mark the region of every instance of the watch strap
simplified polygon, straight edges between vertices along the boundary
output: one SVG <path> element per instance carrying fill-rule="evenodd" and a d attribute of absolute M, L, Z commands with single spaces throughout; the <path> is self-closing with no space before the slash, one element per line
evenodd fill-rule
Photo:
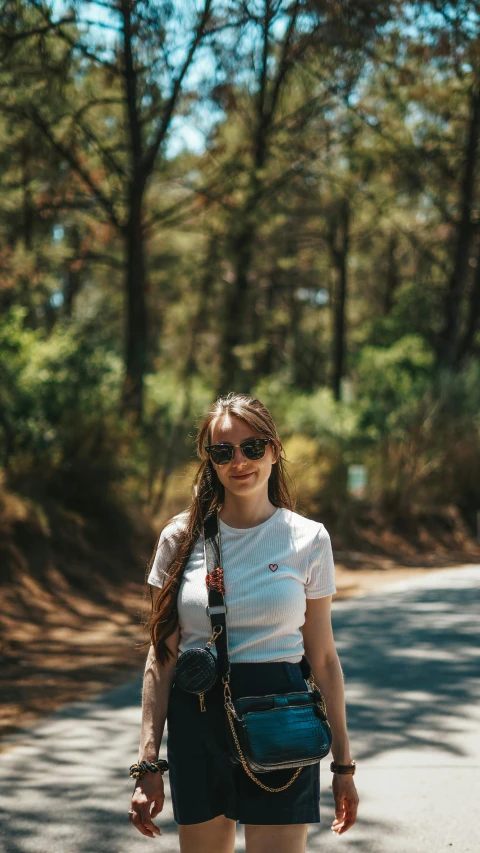
<path fill-rule="evenodd" d="M 356 763 L 353 759 L 350 764 L 345 765 L 337 763 L 332 761 L 330 765 L 330 770 L 334 773 L 341 775 L 354 775 L 356 771 Z"/>

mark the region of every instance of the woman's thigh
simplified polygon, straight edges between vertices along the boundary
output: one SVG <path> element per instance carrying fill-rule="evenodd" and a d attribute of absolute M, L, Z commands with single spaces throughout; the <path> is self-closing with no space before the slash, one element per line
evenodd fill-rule
<path fill-rule="evenodd" d="M 227 853 L 233 853 L 235 844 L 236 822 L 221 815 L 211 820 L 200 823 L 187 825 L 179 825 L 179 837 L 181 853 Z M 296 850 L 291 852 L 296 853 Z"/>
<path fill-rule="evenodd" d="M 245 833 L 246 853 L 305 853 L 306 847 L 308 824 L 294 824 L 292 825 L 245 825 Z"/>

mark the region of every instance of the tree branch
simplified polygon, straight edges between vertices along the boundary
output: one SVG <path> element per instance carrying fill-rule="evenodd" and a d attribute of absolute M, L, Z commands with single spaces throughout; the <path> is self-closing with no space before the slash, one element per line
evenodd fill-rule
<path fill-rule="evenodd" d="M 205 29 L 210 17 L 211 11 L 212 0 L 205 0 L 205 4 L 198 23 L 194 36 L 184 63 L 174 83 L 170 97 L 167 102 L 159 129 L 144 158 L 144 173 L 148 176 L 152 171 L 158 151 L 164 140 L 169 127 L 177 100 L 180 93 L 183 80 L 192 61 L 197 48 L 205 34 Z"/>
<path fill-rule="evenodd" d="M 123 46 L 124 52 L 123 75 L 125 83 L 125 98 L 126 102 L 132 159 L 133 173 L 137 172 L 141 165 L 143 154 L 143 148 L 141 128 L 138 111 L 137 98 L 137 74 L 133 57 L 132 44 L 133 34 L 131 16 L 131 4 L 122 0 L 121 11 L 123 22 Z"/>
<path fill-rule="evenodd" d="M 101 205 L 115 228 L 121 229 L 121 224 L 116 215 L 112 201 L 108 198 L 94 181 L 90 174 L 86 171 L 74 155 L 70 146 L 65 146 L 61 141 L 57 139 L 51 128 L 37 109 L 31 104 L 26 115 L 34 123 L 50 143 L 71 166 Z"/>
<path fill-rule="evenodd" d="M 271 100 L 269 113 L 268 117 L 269 123 L 271 122 L 275 111 L 282 84 L 289 69 L 292 63 L 292 58 L 288 57 L 291 40 L 295 29 L 299 8 L 299 2 L 296 0 L 292 11 L 291 18 L 285 36 L 282 49 L 282 53 L 277 74 L 274 85 Z"/>
<path fill-rule="evenodd" d="M 90 127 L 88 127 L 81 122 L 76 123 L 87 139 L 95 145 L 102 159 L 106 166 L 116 173 L 118 177 L 125 179 L 126 177 L 126 173 L 124 169 L 116 160 L 109 149 L 103 147 L 101 143 Z"/>
<path fill-rule="evenodd" d="M 0 30 L 0 38 L 11 44 L 35 36 L 44 35 L 52 30 L 57 29 L 60 25 L 76 23 L 74 17 L 70 16 L 55 22 L 51 20 L 46 24 L 27 31 L 18 32 L 14 33 L 10 33 L 5 29 Z"/>

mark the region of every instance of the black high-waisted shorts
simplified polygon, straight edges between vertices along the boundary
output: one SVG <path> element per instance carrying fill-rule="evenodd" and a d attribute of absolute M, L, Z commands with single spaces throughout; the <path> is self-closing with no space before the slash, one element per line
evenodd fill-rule
<path fill-rule="evenodd" d="M 205 696 L 206 712 L 201 712 L 198 696 L 187 693 L 174 684 L 171 690 L 167 714 L 168 732 L 167 746 L 170 784 L 175 822 L 184 825 L 201 823 L 222 815 L 245 824 L 268 825 L 318 823 L 320 819 L 319 799 L 320 793 L 319 764 L 304 767 L 294 783 L 284 791 L 276 793 L 264 791 L 249 778 L 241 765 L 233 765 L 228 756 L 225 711 L 223 701 L 223 686 L 219 678 L 217 683 Z M 231 689 L 233 697 L 289 692 L 307 689 L 299 664 L 273 662 L 269 663 L 240 663 L 231 665 Z M 280 787 L 291 778 L 293 770 L 280 770 L 258 776 L 262 782 L 272 787 Z"/>

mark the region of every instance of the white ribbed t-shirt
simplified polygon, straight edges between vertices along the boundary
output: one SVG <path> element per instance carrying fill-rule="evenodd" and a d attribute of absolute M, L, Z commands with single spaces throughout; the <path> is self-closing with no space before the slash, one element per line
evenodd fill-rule
<path fill-rule="evenodd" d="M 334 564 L 330 537 L 323 524 L 306 518 L 287 509 L 277 508 L 270 518 L 255 527 L 244 529 L 232 528 L 219 519 L 226 602 L 228 607 L 227 620 L 229 650 L 232 663 L 282 661 L 299 662 L 304 652 L 302 629 L 305 619 L 306 599 L 328 596 L 336 593 Z M 203 536 L 200 536 L 186 566 L 179 591 L 177 604 L 180 628 L 179 652 L 205 644 L 211 633 L 211 624 L 206 612 L 208 600 Z M 175 535 L 179 530 L 185 517 L 183 513 L 176 516 L 162 531 L 148 580 L 150 584 L 161 587 L 166 576 L 166 570 L 175 552 Z"/>

